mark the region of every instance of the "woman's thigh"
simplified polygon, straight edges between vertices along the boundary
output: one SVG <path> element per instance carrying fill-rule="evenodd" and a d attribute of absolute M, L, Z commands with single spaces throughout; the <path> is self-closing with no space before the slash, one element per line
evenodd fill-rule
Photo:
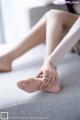
<path fill-rule="evenodd" d="M 67 33 L 72 26 L 79 16 L 75 14 L 73 14 L 69 12 L 65 11 L 57 10 L 51 9 L 53 10 L 48 11 L 47 14 L 50 18 L 52 23 L 52 19 L 54 22 L 54 19 L 59 19 L 57 20 L 61 22 L 59 23 L 62 23 L 64 30 L 64 35 Z"/>
<path fill-rule="evenodd" d="M 63 14 L 64 24 L 63 22 L 64 26 L 65 34 L 68 32 L 77 19 L 78 19 L 79 15 L 74 14 L 67 12 L 63 12 Z"/>
<path fill-rule="evenodd" d="M 63 17 L 64 15 L 64 30 L 65 28 L 64 33 L 64 37 L 66 35 L 72 26 L 78 18 L 79 17 L 80 17 L 79 15 L 71 14 L 73 13 L 64 12 L 63 15 L 64 13 Z M 73 47 L 71 51 L 75 53 L 78 53 L 80 56 L 80 41 L 78 41 L 74 47 Z"/>

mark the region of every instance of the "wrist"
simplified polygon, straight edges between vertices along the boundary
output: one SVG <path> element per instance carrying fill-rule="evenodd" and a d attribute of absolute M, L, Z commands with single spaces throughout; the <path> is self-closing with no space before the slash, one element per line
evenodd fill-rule
<path fill-rule="evenodd" d="M 50 60 L 46 59 L 44 63 L 45 64 L 50 65 L 54 68 L 56 69 L 56 67 Z"/>

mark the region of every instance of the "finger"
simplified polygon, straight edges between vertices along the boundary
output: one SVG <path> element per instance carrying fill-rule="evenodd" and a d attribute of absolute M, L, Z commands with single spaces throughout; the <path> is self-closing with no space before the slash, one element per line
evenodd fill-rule
<path fill-rule="evenodd" d="M 44 88 L 47 82 L 47 77 L 49 80 L 49 75 L 48 71 L 43 71 L 43 88 Z"/>
<path fill-rule="evenodd" d="M 59 77 L 57 73 L 54 75 L 56 75 L 55 78 L 55 84 L 59 84 Z"/>
<path fill-rule="evenodd" d="M 56 76 L 52 75 L 50 80 L 47 86 L 47 88 L 51 87 L 52 86 L 56 83 Z"/>
<path fill-rule="evenodd" d="M 43 78 L 43 74 L 42 75 L 41 73 L 40 78 Z"/>
<path fill-rule="evenodd" d="M 52 79 L 52 82 L 55 82 L 56 78 L 55 77 L 57 76 L 52 74 L 54 73 L 49 72 L 48 75 L 47 85 L 48 84 L 51 82 Z"/>
<path fill-rule="evenodd" d="M 52 86 L 52 85 L 60 83 L 59 82 L 58 78 L 59 80 L 58 75 L 56 71 L 53 75 L 53 73 L 49 73 L 48 77 L 49 75 L 50 77 L 47 82 L 46 81 L 45 87 L 47 87 L 47 88 Z"/>
<path fill-rule="evenodd" d="M 42 73 L 41 69 L 36 75 L 36 78 L 40 77 L 40 76 Z"/>
<path fill-rule="evenodd" d="M 45 88 L 50 81 L 51 77 L 51 76 L 48 72 L 44 72 L 43 77 L 43 88 Z M 46 78 L 47 76 L 47 80 Z"/>
<path fill-rule="evenodd" d="M 46 82 L 44 86 L 45 89 L 50 83 L 51 81 L 51 75 L 48 80 Z"/>
<path fill-rule="evenodd" d="M 46 88 L 50 88 L 51 87 L 55 84 L 55 81 L 53 77 L 52 77 L 49 83 Z"/>
<path fill-rule="evenodd" d="M 49 77 L 49 71 L 45 70 L 44 72 L 43 70 L 43 80 L 45 80 L 45 78 Z"/>

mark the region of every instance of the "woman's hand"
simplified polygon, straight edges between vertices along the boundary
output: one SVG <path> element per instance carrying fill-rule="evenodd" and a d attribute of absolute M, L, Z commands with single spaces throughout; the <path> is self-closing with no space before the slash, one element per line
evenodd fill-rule
<path fill-rule="evenodd" d="M 42 78 L 43 81 L 41 87 L 43 89 L 53 86 L 51 85 L 59 84 L 59 80 L 58 75 L 56 69 L 51 63 L 47 61 L 48 62 L 45 62 L 41 68 L 41 69 L 37 75 L 36 77 L 38 78 Z"/>

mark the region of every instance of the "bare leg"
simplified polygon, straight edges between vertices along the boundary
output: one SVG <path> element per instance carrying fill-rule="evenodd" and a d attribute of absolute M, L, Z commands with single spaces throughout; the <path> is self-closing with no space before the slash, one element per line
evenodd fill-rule
<path fill-rule="evenodd" d="M 52 10 L 50 15 L 50 13 L 49 12 L 49 16 L 47 20 L 46 35 L 46 47 L 45 62 L 46 60 L 46 59 L 54 50 L 63 38 L 67 33 L 71 27 L 78 17 L 79 16 L 73 16 L 75 15 L 65 12 L 57 12 L 57 15 L 55 12 L 54 14 Z M 52 83 L 49 84 L 47 81 L 48 88 L 47 86 L 44 90 L 48 92 L 56 92 L 60 91 L 59 78 L 57 74 L 57 78 L 58 78 L 56 81 L 56 85 L 55 83 L 52 87 L 51 85 Z M 67 17 L 68 19 L 71 21 L 67 21 Z M 55 69 L 54 67 L 53 69 Z M 52 19 L 53 18 L 55 19 Z M 46 84 L 45 85 L 46 87 Z"/>
<path fill-rule="evenodd" d="M 9 71 L 13 68 L 11 68 L 11 64 L 13 61 L 14 60 L 19 57 L 23 54 L 31 49 L 36 46 L 43 42 L 44 42 L 45 38 L 46 28 L 46 16 L 44 15 L 42 19 L 33 27 L 25 39 L 11 51 L 9 52 L 5 55 L 1 57 L 0 58 L 0 71 L 5 72 Z"/>
<path fill-rule="evenodd" d="M 76 19 L 76 18 L 66 14 L 67 16 L 68 17 L 74 19 L 70 22 L 72 23 L 70 23 L 66 22 L 65 17 L 65 12 L 63 15 L 63 12 L 58 12 L 60 11 L 54 12 L 56 11 L 50 11 L 48 14 L 46 24 L 46 53 L 45 60 L 46 58 L 50 53 L 51 55 L 51 53 L 56 47 L 58 45 L 62 38 L 67 32 L 72 25 L 73 23 Z M 30 78 L 32 79 L 26 79 L 28 80 L 18 82 L 18 84 L 19 88 L 20 88 L 28 92 L 29 91 L 33 92 L 39 89 L 38 85 L 42 83 L 42 80 L 41 83 L 40 82 L 39 80 L 41 79 L 36 80 L 35 79 L 36 78 Z M 58 92 L 60 89 L 59 85 L 54 85 L 54 86 L 46 88 L 45 91 L 50 92 Z M 33 79 L 35 80 L 33 82 Z M 65 24 L 67 23 L 67 25 Z"/>
<path fill-rule="evenodd" d="M 64 27 L 64 23 L 63 25 L 64 22 L 62 18 L 63 18 L 63 14 L 64 13 L 56 12 L 58 13 L 54 12 L 53 14 L 53 11 L 50 11 L 50 12 L 47 19 L 46 30 L 46 50 L 44 63 L 46 60 L 46 59 L 52 52 L 57 46 L 59 44 L 63 37 L 65 32 Z M 59 84 L 55 84 L 51 86 L 50 84 L 52 83 L 45 83 L 45 82 L 44 80 L 45 87 L 44 91 L 51 92 L 59 92 L 60 90 L 60 85 Z M 58 78 L 57 83 L 60 83 L 58 81 L 60 80 Z M 61 16 L 62 14 L 62 17 L 59 16 Z M 55 69 L 54 67 L 53 69 Z"/>

